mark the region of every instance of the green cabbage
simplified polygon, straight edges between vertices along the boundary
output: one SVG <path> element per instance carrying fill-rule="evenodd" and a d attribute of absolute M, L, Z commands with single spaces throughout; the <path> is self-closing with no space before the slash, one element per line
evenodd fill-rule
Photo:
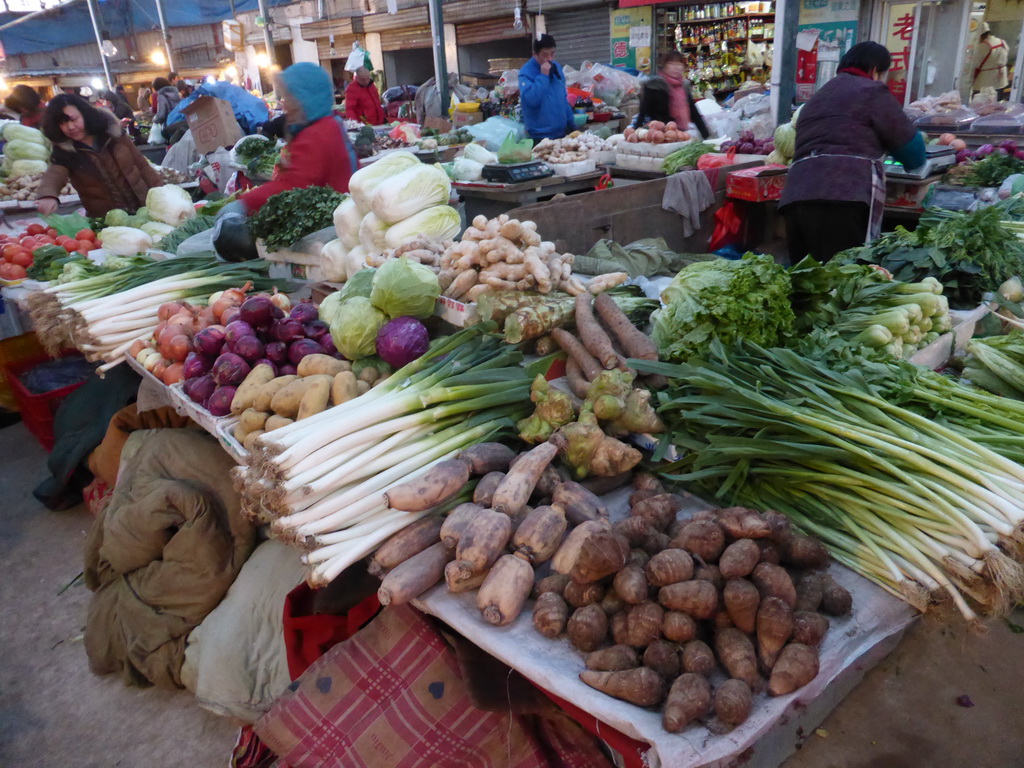
<path fill-rule="evenodd" d="M 6 125 L 3 130 L 3 137 L 8 142 L 17 140 L 30 142 L 38 144 L 46 145 L 46 139 L 40 130 L 26 126 L 14 122 Z"/>
<path fill-rule="evenodd" d="M 372 195 L 377 186 L 384 181 L 401 172 L 411 167 L 421 165 L 420 161 L 412 152 L 400 151 L 385 156 L 353 173 L 349 182 L 349 190 L 357 205 L 364 214 L 371 210 Z"/>
<path fill-rule="evenodd" d="M 430 268 L 406 257 L 388 260 L 378 269 L 374 278 L 370 298 L 372 304 L 391 318 L 402 316 L 410 316 L 422 319 L 431 316 L 434 311 L 435 301 L 440 294 L 440 287 L 437 274 Z"/>
<path fill-rule="evenodd" d="M 3 148 L 3 155 L 14 160 L 31 160 L 48 161 L 50 157 L 50 151 L 45 145 L 38 143 L 21 139 L 16 139 L 7 142 Z"/>
<path fill-rule="evenodd" d="M 376 340 L 378 332 L 387 319 L 383 312 L 374 307 L 370 300 L 364 297 L 357 296 L 344 301 L 335 311 L 329 313 L 332 319 L 329 323 L 332 337 L 338 350 L 349 360 L 355 360 L 376 354 Z"/>
<path fill-rule="evenodd" d="M 23 160 L 19 159 L 10 163 L 9 169 L 9 176 L 15 177 L 45 173 L 48 166 L 47 162 L 40 160 Z"/>
<path fill-rule="evenodd" d="M 134 215 L 136 218 L 143 222 L 153 220 L 147 207 L 143 206 L 136 211 Z"/>
<path fill-rule="evenodd" d="M 152 239 L 149 234 L 140 229 L 122 226 L 115 226 L 102 229 L 97 236 L 102 247 L 107 253 L 117 256 L 131 256 L 144 252 L 152 246 Z"/>
<path fill-rule="evenodd" d="M 146 206 L 148 214 L 153 220 L 176 226 L 186 219 L 194 217 L 196 213 L 191 197 L 188 192 L 175 185 L 168 184 L 163 186 L 152 188 L 147 192 Z M 140 216 L 141 211 L 135 215 Z"/>
<path fill-rule="evenodd" d="M 380 183 L 373 193 L 371 204 L 372 212 L 383 222 L 393 224 L 404 220 L 427 208 L 447 203 L 450 195 L 451 183 L 446 173 L 442 170 L 433 166 L 420 163 Z"/>
<path fill-rule="evenodd" d="M 170 225 L 155 221 L 151 221 L 144 224 L 140 227 L 141 231 L 146 232 L 152 239 L 154 245 L 159 244 L 163 238 L 173 232 L 176 229 Z"/>
<path fill-rule="evenodd" d="M 123 209 L 113 209 L 108 211 L 104 219 L 104 224 L 107 226 L 127 226 L 129 217 L 129 214 Z"/>
<path fill-rule="evenodd" d="M 370 298 L 372 288 L 373 280 L 377 270 L 374 268 L 364 268 L 351 275 L 345 285 L 338 293 L 343 300 L 353 297 L 358 296 L 366 298 Z"/>
<path fill-rule="evenodd" d="M 435 238 L 442 241 L 454 238 L 459 232 L 461 228 L 461 221 L 458 211 L 447 204 L 443 204 L 426 209 L 388 228 L 383 236 L 386 248 L 396 248 L 419 235 L 423 235 Z"/>
<path fill-rule="evenodd" d="M 784 123 L 777 127 L 774 134 L 774 145 L 776 150 L 785 157 L 792 158 L 795 153 L 796 128 L 790 123 Z"/>
<path fill-rule="evenodd" d="M 685 362 L 704 355 L 715 337 L 728 346 L 740 338 L 765 346 L 776 346 L 792 330 L 795 319 L 790 300 L 791 283 L 787 270 L 776 264 L 771 256 L 748 254 L 738 261 L 721 259 L 690 264 L 679 272 L 661 296 L 664 306 L 653 314 L 653 338 L 662 361 Z"/>

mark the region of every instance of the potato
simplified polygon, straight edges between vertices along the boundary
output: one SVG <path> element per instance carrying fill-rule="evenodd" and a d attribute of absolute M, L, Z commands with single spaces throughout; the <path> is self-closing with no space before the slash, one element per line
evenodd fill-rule
<path fill-rule="evenodd" d="M 333 377 L 325 374 L 317 374 L 306 377 L 311 383 L 302 397 L 296 420 L 302 420 L 323 411 L 328 407 Z"/>
<path fill-rule="evenodd" d="M 371 386 L 370 384 L 363 380 L 358 380 L 356 383 L 358 394 L 361 395 L 366 394 L 370 390 Z"/>
<path fill-rule="evenodd" d="M 294 421 L 293 419 L 278 415 L 275 414 L 270 416 L 267 420 L 265 426 L 265 431 L 270 432 L 292 424 Z"/>
<path fill-rule="evenodd" d="M 343 370 L 335 375 L 331 389 L 331 401 L 332 405 L 339 405 L 348 401 L 354 399 L 360 395 L 357 385 L 357 380 L 353 373 L 349 370 Z"/>
<path fill-rule="evenodd" d="M 360 373 L 357 378 L 359 380 L 371 385 L 381 378 L 380 373 L 376 367 L 370 366 L 366 366 Z"/>
<path fill-rule="evenodd" d="M 243 424 L 240 420 L 240 422 L 234 426 L 233 435 L 239 443 L 243 443 L 248 433 Z"/>
<path fill-rule="evenodd" d="M 253 407 L 255 400 L 261 389 L 275 378 L 275 371 L 270 365 L 261 364 L 254 367 L 237 390 L 231 404 L 231 413 L 238 416 L 247 409 Z"/>
<path fill-rule="evenodd" d="M 299 363 L 297 367 L 297 374 L 301 377 L 305 377 L 313 375 L 328 375 L 332 377 L 343 371 L 342 362 L 326 354 L 311 354 L 303 358 Z"/>
<path fill-rule="evenodd" d="M 241 415 L 238 426 L 246 433 L 252 432 L 258 430 L 264 430 L 269 414 L 255 410 L 250 408 L 244 411 Z"/>
<path fill-rule="evenodd" d="M 298 380 L 299 376 L 292 374 L 281 376 L 274 379 L 262 387 L 256 397 L 252 406 L 256 411 L 270 412 L 272 400 L 275 394 L 293 381 Z"/>
<path fill-rule="evenodd" d="M 261 429 L 259 430 L 255 430 L 247 434 L 243 442 L 243 446 L 247 451 L 251 451 L 254 449 L 256 440 L 266 432 Z"/>
<path fill-rule="evenodd" d="M 319 379 L 313 377 L 298 378 L 287 385 L 274 395 L 271 402 L 271 408 L 274 413 L 292 419 L 298 415 L 303 397 L 308 389 Z"/>

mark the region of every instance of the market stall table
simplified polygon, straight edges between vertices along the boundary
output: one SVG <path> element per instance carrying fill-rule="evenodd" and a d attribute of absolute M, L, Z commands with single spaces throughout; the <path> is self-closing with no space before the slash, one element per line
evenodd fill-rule
<path fill-rule="evenodd" d="M 492 218 L 507 212 L 511 209 L 530 204 L 562 194 L 593 190 L 598 179 L 603 175 L 603 171 L 595 171 L 573 177 L 554 176 L 515 184 L 504 184 L 481 181 L 471 182 L 454 182 L 452 186 L 465 200 L 467 221 L 480 214 Z"/>

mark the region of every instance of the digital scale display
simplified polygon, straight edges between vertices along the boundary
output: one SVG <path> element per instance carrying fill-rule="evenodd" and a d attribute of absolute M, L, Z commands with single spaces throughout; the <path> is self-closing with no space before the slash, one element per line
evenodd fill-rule
<path fill-rule="evenodd" d="M 926 162 L 921 167 L 913 169 L 907 169 L 890 156 L 886 157 L 884 164 L 886 175 L 890 177 L 922 180 L 934 175 L 941 173 L 947 168 L 955 164 L 955 152 L 947 146 L 938 146 L 932 145 L 926 147 Z"/>
<path fill-rule="evenodd" d="M 504 165 L 500 164 L 485 165 L 482 172 L 483 180 L 494 183 L 513 184 L 547 178 L 553 175 L 553 171 L 547 164 L 540 161 Z"/>

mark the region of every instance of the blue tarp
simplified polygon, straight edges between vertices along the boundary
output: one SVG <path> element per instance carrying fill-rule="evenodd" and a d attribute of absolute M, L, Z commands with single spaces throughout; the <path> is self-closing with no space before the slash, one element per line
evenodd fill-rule
<path fill-rule="evenodd" d="M 0 32 L 0 41 L 7 56 L 51 51 L 70 46 L 96 42 L 87 5 L 84 1 L 56 10 Z M 100 29 L 112 40 L 139 32 L 160 29 L 154 0 L 100 0 L 98 4 Z M 231 18 L 230 4 L 225 0 L 189 0 L 185 2 L 164 2 L 166 22 L 169 27 L 193 26 L 214 23 Z M 236 12 L 252 11 L 258 9 L 258 0 L 235 0 Z M 18 13 L 0 13 L 0 24 L 11 22 L 25 15 Z M 270 6 L 286 5 L 290 0 L 267 0 Z"/>
<path fill-rule="evenodd" d="M 258 125 L 269 120 L 269 111 L 265 102 L 242 88 L 227 82 L 202 83 L 169 114 L 165 125 L 170 126 L 185 119 L 183 109 L 203 95 L 224 99 L 231 104 L 236 118 L 246 134 L 255 133 Z"/>

